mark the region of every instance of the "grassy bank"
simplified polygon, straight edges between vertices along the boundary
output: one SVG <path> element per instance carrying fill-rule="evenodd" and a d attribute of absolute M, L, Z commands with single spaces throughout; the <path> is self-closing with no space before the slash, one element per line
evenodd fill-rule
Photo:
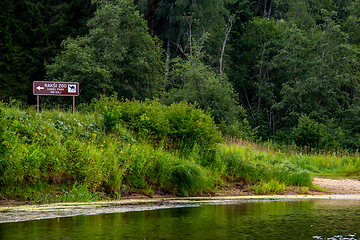
<path fill-rule="evenodd" d="M 254 192 L 282 192 L 288 185 L 311 186 L 311 174 L 335 173 L 344 174 L 358 174 L 360 164 L 359 158 L 352 156 L 309 155 L 282 153 L 278 151 L 262 150 L 254 146 L 233 141 L 229 143 L 222 139 L 210 115 L 190 104 L 182 103 L 166 107 L 155 101 L 130 101 L 118 102 L 108 97 L 81 107 L 79 112 L 74 113 L 58 110 L 45 110 L 38 114 L 34 108 L 24 108 L 2 104 L 0 110 L 0 199 L 9 199 L 33 200 L 39 202 L 87 201 L 104 199 L 105 197 L 118 198 L 130 192 L 139 190 L 150 196 L 159 191 L 171 193 L 182 196 L 196 195 L 219 190 L 224 183 L 235 182 L 247 182 L 252 184 Z"/>

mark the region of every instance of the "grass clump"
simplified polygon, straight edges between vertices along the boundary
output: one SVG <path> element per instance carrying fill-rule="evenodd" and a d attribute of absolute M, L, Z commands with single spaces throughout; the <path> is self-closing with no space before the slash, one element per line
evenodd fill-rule
<path fill-rule="evenodd" d="M 203 170 L 200 166 L 193 162 L 177 162 L 172 168 L 170 174 L 170 181 L 174 187 L 176 191 L 180 193 L 182 196 L 186 196 L 196 194 L 202 192 L 206 185 L 206 181 L 204 175 Z"/>
<path fill-rule="evenodd" d="M 285 191 L 285 184 L 273 179 L 268 182 L 263 181 L 263 180 L 253 186 L 252 188 L 255 193 L 264 194 L 269 194 L 269 193 L 273 194 L 280 193 Z"/>
<path fill-rule="evenodd" d="M 104 198 L 104 194 L 102 193 L 94 193 L 89 191 L 89 188 L 87 184 L 79 184 L 75 182 L 71 190 L 69 191 L 64 190 L 62 195 L 56 195 L 55 197 L 55 201 L 58 202 L 86 202 L 103 200 Z"/>

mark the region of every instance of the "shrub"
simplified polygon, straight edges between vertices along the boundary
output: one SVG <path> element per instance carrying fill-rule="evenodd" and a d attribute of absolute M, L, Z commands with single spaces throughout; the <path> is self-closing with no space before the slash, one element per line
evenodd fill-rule
<path fill-rule="evenodd" d="M 170 131 L 170 127 L 169 122 L 166 115 L 167 113 L 167 108 L 154 99 L 154 101 L 148 100 L 143 101 L 133 100 L 132 101 L 128 100 L 121 102 L 121 111 L 122 115 L 121 118 L 122 122 L 130 129 L 136 132 L 140 139 L 141 138 L 148 139 L 152 141 L 157 143 L 166 141 L 168 137 Z"/>
<path fill-rule="evenodd" d="M 146 139 L 157 145 L 163 144 L 167 147 L 181 148 L 186 147 L 192 148 L 195 144 L 199 144 L 203 146 L 211 146 L 221 141 L 221 136 L 211 116 L 200 109 L 195 105 L 184 102 L 176 103 L 169 106 L 162 105 L 158 100 L 148 100 L 143 101 L 133 100 L 126 100 L 118 104 L 114 103 L 113 98 L 105 98 L 105 97 L 96 102 L 102 110 L 106 129 L 111 128 L 117 123 L 122 123 L 128 128 L 135 132 L 140 139 Z"/>
<path fill-rule="evenodd" d="M 167 116 L 170 126 L 170 133 L 169 135 L 172 142 L 179 144 L 183 144 L 191 148 L 197 143 L 203 146 L 208 147 L 220 142 L 221 138 L 214 121 L 210 115 L 205 113 L 195 105 L 184 102 L 179 103 L 175 103 L 168 107 L 167 112 Z"/>
<path fill-rule="evenodd" d="M 326 129 L 325 125 L 322 124 L 315 121 L 315 120 L 311 119 L 307 116 L 304 115 L 300 117 L 298 121 L 298 125 L 294 128 L 293 133 L 293 138 L 297 146 L 307 146 L 311 147 L 318 148 L 322 147 L 324 138 L 326 134 Z"/>

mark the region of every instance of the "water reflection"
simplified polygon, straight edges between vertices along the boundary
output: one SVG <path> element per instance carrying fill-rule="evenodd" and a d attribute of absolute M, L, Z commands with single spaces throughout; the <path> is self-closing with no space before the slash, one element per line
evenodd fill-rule
<path fill-rule="evenodd" d="M 95 215 L 91 216 L 79 216 L 75 217 L 0 224 L 0 239 L 356 239 L 355 235 L 360 232 L 360 200 L 315 200 L 313 201 L 288 201 L 243 203 L 220 205 L 203 205 L 199 207 L 188 207 L 150 211 Z"/>
<path fill-rule="evenodd" d="M 337 235 L 329 238 L 324 238 L 328 240 L 356 240 L 358 239 L 354 238 L 356 234 L 356 233 L 354 234 L 349 234 L 345 236 L 341 235 Z M 313 236 L 314 239 L 325 239 L 323 238 L 320 236 Z"/>

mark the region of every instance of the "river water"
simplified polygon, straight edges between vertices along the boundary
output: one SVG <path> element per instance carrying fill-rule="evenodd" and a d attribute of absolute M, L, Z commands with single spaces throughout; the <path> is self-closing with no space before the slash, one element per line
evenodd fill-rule
<path fill-rule="evenodd" d="M 316 200 L 276 201 L 232 202 L 223 204 L 213 204 L 209 203 L 203 204 L 187 204 L 174 208 L 93 215 L 85 215 L 52 219 L 5 223 L 0 223 L 0 239 L 142 239 L 246 239 L 356 239 L 360 238 L 360 200 L 356 199 L 328 200 Z"/>

